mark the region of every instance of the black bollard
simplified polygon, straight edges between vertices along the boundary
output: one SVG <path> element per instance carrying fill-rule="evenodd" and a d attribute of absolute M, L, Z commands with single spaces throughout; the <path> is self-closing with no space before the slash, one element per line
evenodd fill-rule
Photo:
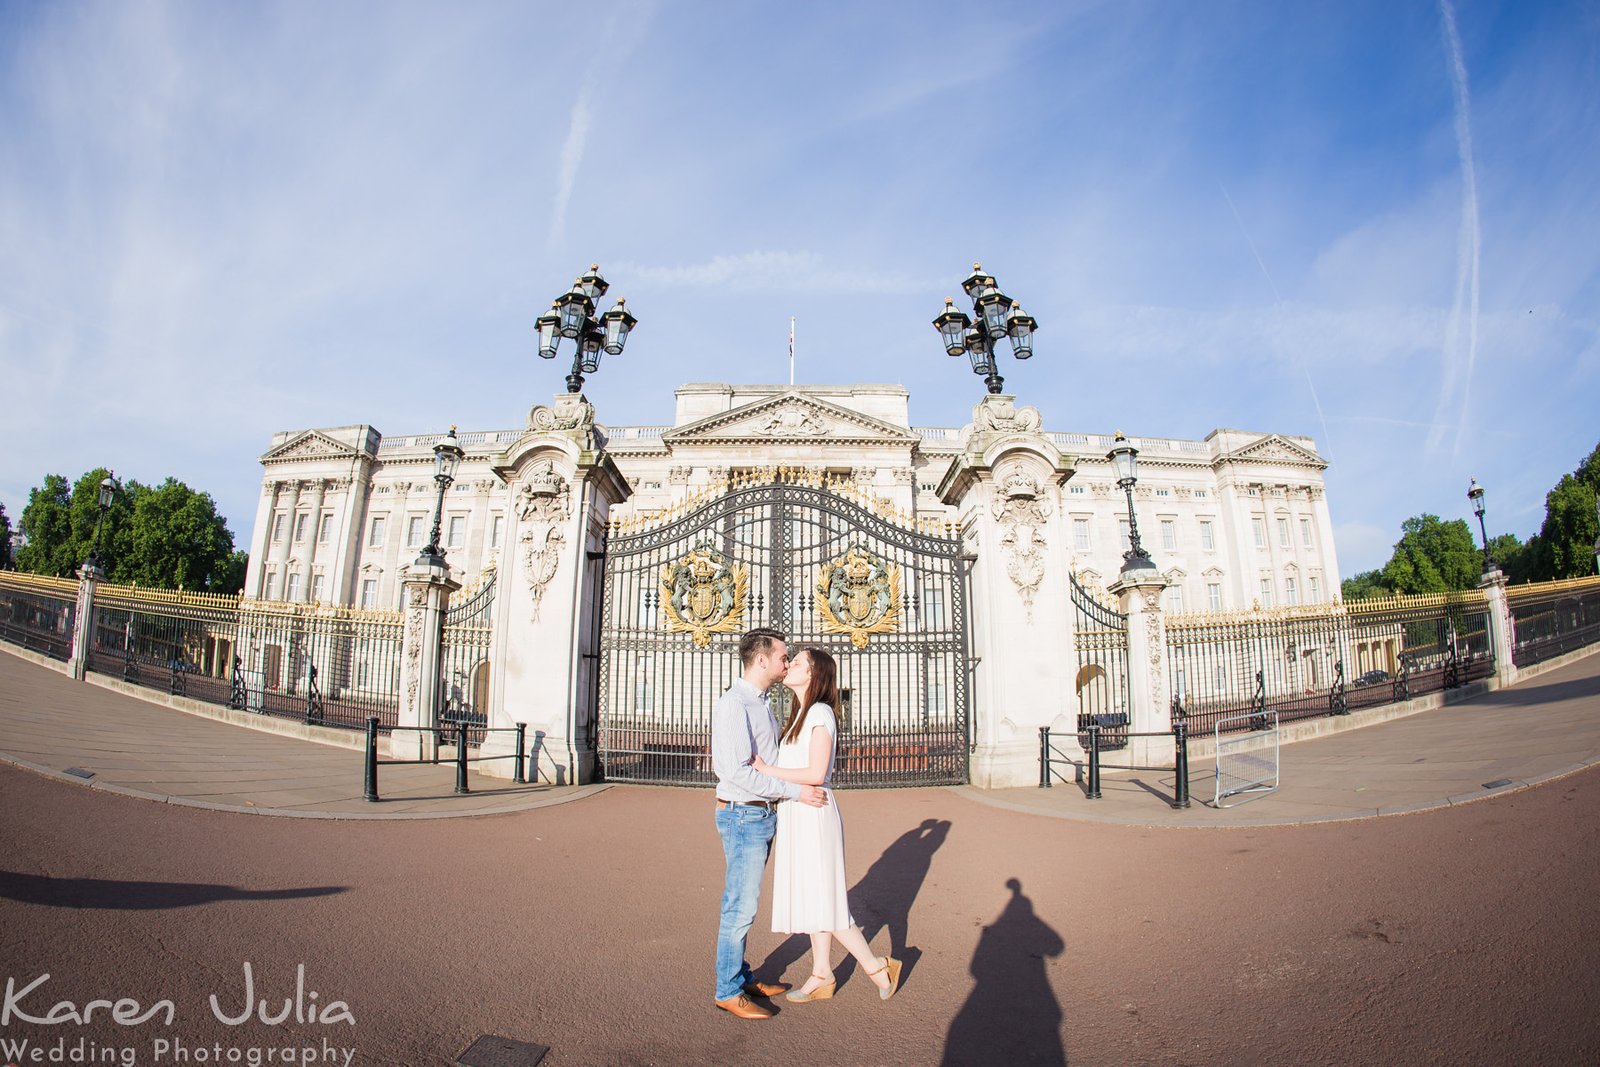
<path fill-rule="evenodd" d="M 1041 788 L 1048 788 L 1052 786 L 1049 769 L 1049 727 L 1040 727 L 1040 780 L 1039 784 Z"/>
<path fill-rule="evenodd" d="M 1100 726 L 1097 718 L 1092 720 L 1089 727 L 1090 743 L 1087 799 L 1101 799 L 1100 778 L 1100 751 L 1099 742 Z"/>
<path fill-rule="evenodd" d="M 377 788 L 377 731 L 379 719 L 375 716 L 369 716 L 367 720 L 364 784 L 364 800 L 375 802 L 380 799 Z"/>
<path fill-rule="evenodd" d="M 467 780 L 467 724 L 464 720 L 457 723 L 457 741 L 456 782 L 454 793 L 459 794 L 466 794 L 470 792 Z"/>
<path fill-rule="evenodd" d="M 514 773 L 514 783 L 521 784 L 526 784 L 525 763 L 525 739 L 526 723 L 517 723 L 516 728 L 516 739 Z"/>
<path fill-rule="evenodd" d="M 1187 746 L 1187 722 L 1181 719 L 1173 723 L 1173 730 L 1175 741 L 1175 769 L 1176 777 L 1174 809 L 1186 809 L 1190 807 L 1189 765 Z"/>

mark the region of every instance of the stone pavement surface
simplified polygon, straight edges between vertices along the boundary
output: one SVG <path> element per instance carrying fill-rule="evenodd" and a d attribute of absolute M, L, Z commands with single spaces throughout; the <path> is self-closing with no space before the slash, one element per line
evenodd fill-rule
<path fill-rule="evenodd" d="M 1177 780 L 1173 771 L 1102 771 L 1102 798 L 1092 801 L 1072 778 L 1075 767 L 1057 768 L 1064 777 L 1051 787 L 985 791 L 962 786 L 958 791 L 973 800 L 1027 813 L 1104 822 L 1158 826 L 1257 826 L 1365 818 L 1458 805 L 1557 778 L 1600 762 L 1600 655 L 1590 654 L 1501 690 L 1488 692 L 1458 703 L 1350 731 L 1284 745 L 1281 749 L 1280 785 L 1276 792 L 1223 799 L 1221 808 L 1214 807 L 1216 768 L 1215 759 L 1190 762 L 1191 807 L 1177 811 L 1170 806 Z M 1270 750 L 1250 752 L 1251 757 L 1270 756 Z"/>
<path fill-rule="evenodd" d="M 455 795 L 455 765 L 379 766 L 379 803 L 363 800 L 364 750 L 360 747 L 340 747 L 244 728 L 149 702 L 85 682 L 77 682 L 58 671 L 13 654 L 0 654 L 0 760 L 96 788 L 181 805 L 306 818 L 403 819 L 451 817 L 523 810 L 585 797 L 605 786 L 514 785 L 509 779 L 485 776 L 468 768 L 469 795 Z M 69 767 L 94 773 L 90 780 L 67 773 Z"/>
<path fill-rule="evenodd" d="M 1157 826 L 1254 826 L 1362 818 L 1455 805 L 1555 778 L 1600 761 L 1600 653 L 1467 701 L 1358 729 L 1282 746 L 1281 787 L 1274 793 L 1213 808 L 1214 761 L 1191 762 L 1191 808 L 1172 810 L 1174 774 L 1166 771 L 1104 771 L 1101 799 L 1090 801 L 1070 778 L 1049 789 L 955 790 L 973 801 L 1027 813 L 1091 821 Z M 470 796 L 453 795 L 454 765 L 379 767 L 381 803 L 362 800 L 362 752 L 233 726 L 69 679 L 59 672 L 13 655 L 0 655 L 0 758 L 58 776 L 73 766 L 94 772 L 94 787 L 157 799 L 259 813 L 330 818 L 427 818 L 513 811 L 587 796 L 602 787 L 523 786 L 469 772 Z"/>

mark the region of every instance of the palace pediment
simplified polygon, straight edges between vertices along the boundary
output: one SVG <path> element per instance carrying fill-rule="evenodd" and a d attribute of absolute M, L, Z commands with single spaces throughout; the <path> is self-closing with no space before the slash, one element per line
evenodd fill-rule
<path fill-rule="evenodd" d="M 290 438 L 260 457 L 260 462 L 265 463 L 331 458 L 347 459 L 356 457 L 359 453 L 356 449 L 318 431 L 308 429 Z"/>
<path fill-rule="evenodd" d="M 1236 462 L 1241 461 L 1275 463 L 1293 466 L 1307 466 L 1322 470 L 1328 466 L 1327 461 L 1315 453 L 1277 434 L 1268 434 L 1218 457 L 1221 462 Z"/>
<path fill-rule="evenodd" d="M 667 431 L 661 440 L 670 447 L 690 445 L 757 444 L 883 444 L 909 446 L 919 443 L 920 438 L 910 430 L 796 391 L 786 391 Z"/>

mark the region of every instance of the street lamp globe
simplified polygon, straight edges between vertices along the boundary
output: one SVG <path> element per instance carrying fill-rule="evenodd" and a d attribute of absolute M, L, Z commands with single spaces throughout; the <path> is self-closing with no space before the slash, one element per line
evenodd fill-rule
<path fill-rule="evenodd" d="M 967 335 L 972 323 L 969 316 L 954 307 L 953 298 L 946 297 L 944 311 L 933 320 L 933 324 L 939 331 L 948 355 L 957 358 L 967 350 Z"/>
<path fill-rule="evenodd" d="M 604 333 L 604 350 L 607 354 L 616 355 L 622 352 L 630 332 L 638 320 L 625 308 L 625 298 L 619 297 L 614 306 L 601 317 Z"/>
<path fill-rule="evenodd" d="M 1036 320 L 1024 313 L 1019 305 L 1013 305 L 1007 321 L 1007 331 L 1011 339 L 1014 358 L 1025 361 L 1032 356 L 1033 333 L 1037 326 Z"/>
<path fill-rule="evenodd" d="M 116 483 L 109 475 L 100 482 L 98 493 L 98 506 L 103 510 L 109 508 L 113 502 Z"/>
<path fill-rule="evenodd" d="M 946 298 L 944 310 L 932 321 L 940 335 L 942 346 L 949 356 L 956 357 L 964 352 L 968 354 L 973 372 L 984 379 L 988 394 L 998 395 L 1003 392 L 1004 380 L 999 371 L 997 345 L 1003 339 L 1009 339 L 1014 357 L 1024 361 L 1033 355 L 1033 336 L 1038 324 L 1036 320 L 1022 312 L 1013 299 L 999 289 L 993 276 L 984 271 L 979 263 L 973 263 L 973 272 L 961 283 L 963 290 L 973 303 L 971 317 L 955 308 L 952 298 Z"/>
<path fill-rule="evenodd" d="M 1484 501 L 1485 491 L 1481 485 L 1473 477 L 1467 495 L 1472 502 L 1475 513 L 1481 520 L 1485 514 L 1486 510 Z"/>
<path fill-rule="evenodd" d="M 1136 457 L 1139 451 L 1129 443 L 1123 432 L 1119 430 L 1115 432 L 1113 448 L 1109 451 L 1107 457 L 1113 464 L 1117 477 L 1119 487 L 1130 488 L 1136 481 Z"/>
<path fill-rule="evenodd" d="M 465 453 L 459 446 L 454 426 L 434 446 L 435 462 L 435 478 L 441 480 L 447 485 L 453 482 L 457 471 Z"/>
<path fill-rule="evenodd" d="M 538 353 L 541 358 L 554 359 L 557 353 L 558 333 L 561 323 L 561 317 L 556 303 L 552 303 L 550 311 L 536 319 L 536 326 L 538 333 Z"/>

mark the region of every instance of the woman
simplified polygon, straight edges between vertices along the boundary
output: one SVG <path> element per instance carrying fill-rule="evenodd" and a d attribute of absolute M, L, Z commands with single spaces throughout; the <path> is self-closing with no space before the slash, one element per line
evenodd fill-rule
<path fill-rule="evenodd" d="M 789 803 L 779 805 L 774 864 L 773 928 L 776 933 L 810 933 L 812 945 L 812 973 L 805 985 L 786 994 L 789 1001 L 802 1002 L 830 998 L 836 989 L 831 964 L 832 941 L 836 938 L 859 962 L 865 974 L 873 980 L 882 999 L 888 999 L 897 991 L 902 961 L 874 956 L 848 910 L 842 820 L 830 789 L 827 804 L 821 807 Z M 837 670 L 834 658 L 822 648 L 807 648 L 796 654 L 782 683 L 792 691 L 794 712 L 780 742 L 776 767 L 757 757 L 751 766 L 763 774 L 803 785 L 829 786 L 836 741 Z"/>

